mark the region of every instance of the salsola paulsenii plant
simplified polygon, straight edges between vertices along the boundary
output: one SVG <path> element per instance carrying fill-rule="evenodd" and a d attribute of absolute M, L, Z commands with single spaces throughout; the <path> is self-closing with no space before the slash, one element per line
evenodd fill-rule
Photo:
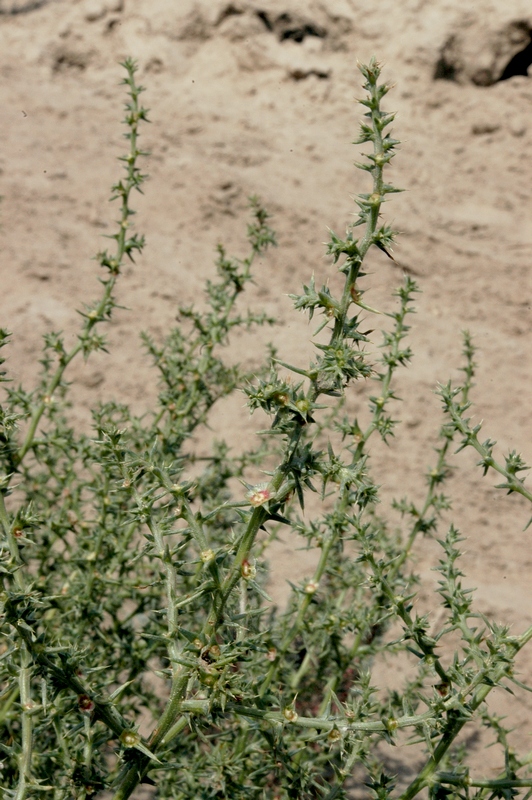
<path fill-rule="evenodd" d="M 447 415 L 422 505 L 397 500 L 401 528 L 378 513 L 379 486 L 369 471 L 368 456 L 374 436 L 389 442 L 398 421 L 392 415 L 395 373 L 412 358 L 405 340 L 416 284 L 408 278 L 398 290 L 379 349 L 369 342 L 363 263 L 373 246 L 389 253 L 395 232 L 380 220 L 383 202 L 398 189 L 383 179 L 398 143 L 388 130 L 394 116 L 381 108 L 389 87 L 380 82 L 377 62 L 362 67 L 365 115 L 358 143 L 372 146 L 360 166 L 372 183 L 369 192 L 357 195 L 358 215 L 343 239 L 332 232 L 328 248 L 343 282 L 338 292 L 310 281 L 294 299 L 295 308 L 320 317 L 311 364 L 289 366 L 272 351 L 263 370 L 250 375 L 222 359 L 233 328 L 272 322 L 263 315 L 237 311 L 256 256 L 275 243 L 266 212 L 252 199 L 248 256 L 239 260 L 218 249 L 217 278 L 207 284 L 204 309 L 180 308 L 179 322 L 162 343 L 144 338 L 161 383 L 156 407 L 139 419 L 124 403 L 110 402 L 94 407 L 92 436 L 79 432 L 68 422 L 66 370 L 73 359 L 106 347 L 101 329 L 116 308 L 114 289 L 125 259 L 143 248 L 144 238 L 131 233 L 131 195 L 145 180 L 139 169 L 138 127 L 146 118 L 132 61 L 126 61 L 128 152 L 123 158 L 125 175 L 112 190 L 122 205 L 113 251 L 98 254 L 105 272 L 100 299 L 82 309 L 81 333 L 71 350 L 58 332 L 46 335 L 41 379 L 31 392 L 6 382 L 0 429 L 2 560 L 2 605 L 0 657 L 1 798 L 138 798 L 141 784 L 158 799 L 273 798 L 412 797 L 427 790 L 433 798 L 510 798 L 532 786 L 525 757 L 519 758 L 508 744 L 508 730 L 486 704 L 493 686 L 521 685 L 514 673 L 515 655 L 532 636 L 532 628 L 518 635 L 489 621 L 473 608 L 471 591 L 462 588 L 458 531 L 438 532 L 450 503 L 443 491 L 452 445 L 475 447 L 484 469 L 502 472 L 506 489 L 532 499 L 518 475 L 526 467 L 514 453 L 501 465 L 466 417 L 474 368 L 472 344 L 466 339 L 465 385 L 441 389 Z M 196 456 L 191 436 L 205 428 L 212 405 L 238 388 L 246 392 L 249 409 L 265 412 L 270 424 L 236 455 L 222 442 L 214 442 L 209 455 Z M 275 609 L 267 596 L 267 546 L 280 532 L 301 534 L 317 555 L 315 571 L 293 587 L 287 609 Z M 440 538 L 439 623 L 414 612 L 417 582 L 411 557 L 419 535 Z M 467 749 L 455 746 L 464 727 L 485 726 L 502 749 L 499 775 L 470 773 Z M 402 690 L 374 686 L 371 669 L 384 656 L 407 663 Z M 381 743 L 416 745 L 403 751 L 413 777 L 398 784 Z M 349 397 L 370 380 L 375 386 L 366 415 L 349 416 Z M 313 513 L 304 510 L 311 493 Z"/>

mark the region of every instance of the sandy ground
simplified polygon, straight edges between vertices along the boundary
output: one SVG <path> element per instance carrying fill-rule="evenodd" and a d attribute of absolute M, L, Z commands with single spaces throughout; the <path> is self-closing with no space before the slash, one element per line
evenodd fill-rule
<path fill-rule="evenodd" d="M 238 338 L 238 357 L 249 365 L 257 362 L 265 339 L 273 340 L 285 360 L 304 362 L 309 329 L 293 312 L 287 296 L 315 273 L 317 283 L 338 280 L 324 253 L 328 226 L 342 233 L 354 209 L 350 195 L 366 189 L 363 173 L 352 168 L 360 111 L 354 100 L 362 93 L 356 63 L 375 55 L 385 64 L 384 79 L 397 85 L 387 104 L 398 113 L 393 132 L 404 142 L 393 166 L 393 181 L 408 190 L 387 205 L 388 219 L 402 232 L 393 263 L 382 253 L 371 256 L 366 302 L 390 310 L 390 292 L 402 281 L 403 267 L 415 276 L 422 288 L 412 329 L 413 363 L 400 380 L 404 425 L 390 448 L 377 448 L 372 459 L 386 500 L 407 493 L 419 498 L 440 421 L 436 382 L 458 377 L 462 328 L 469 328 L 479 348 L 475 419 L 483 419 L 485 435 L 498 440 L 499 454 L 515 448 L 532 460 L 529 401 L 532 388 L 531 347 L 532 80 L 526 74 L 531 52 L 532 8 L 523 0 L 461 2 L 457 0 L 332 0 L 328 2 L 183 0 L 0 0 L 1 146 L 1 258 L 0 324 L 13 332 L 8 369 L 15 380 L 32 381 L 40 334 L 51 329 L 75 333 L 80 303 L 97 295 L 96 268 L 90 256 L 102 247 L 102 235 L 111 232 L 115 213 L 107 201 L 118 168 L 115 157 L 122 152 L 120 61 L 129 54 L 138 60 L 151 122 L 144 135 L 150 181 L 136 203 L 138 231 L 147 231 L 146 254 L 125 272 L 119 299 L 131 310 L 118 313 L 109 330 L 111 354 L 73 367 L 80 424 L 94 399 L 122 398 L 141 411 L 155 389 L 147 358 L 139 346 L 140 329 L 160 338 L 173 322 L 176 306 L 195 300 L 212 268 L 214 247 L 220 239 L 241 254 L 247 196 L 257 192 L 273 214 L 280 246 L 261 261 L 249 302 L 278 316 L 279 326 L 258 339 Z M 453 520 L 468 538 L 463 565 L 483 612 L 520 630 L 532 622 L 531 531 L 522 533 L 531 512 L 524 502 L 492 489 L 496 479 L 482 479 L 471 453 L 456 456 Z M 313 554 L 294 553 L 288 542 L 278 546 L 272 592 L 282 600 L 286 576 L 309 569 Z M 256 421 L 243 418 L 241 407 L 226 406 L 213 417 L 213 430 L 253 432 Z M 532 705 L 526 696 L 516 709 L 517 735 L 527 748 Z M 420 544 L 420 570 L 430 584 L 437 551 L 432 542 Z"/>

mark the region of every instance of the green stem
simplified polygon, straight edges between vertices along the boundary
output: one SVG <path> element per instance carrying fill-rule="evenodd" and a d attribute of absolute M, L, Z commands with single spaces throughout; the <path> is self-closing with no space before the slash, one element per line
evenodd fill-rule
<path fill-rule="evenodd" d="M 47 407 L 53 400 L 53 394 L 61 382 L 68 366 L 83 349 L 83 345 L 80 340 L 69 352 L 61 357 L 58 367 L 46 386 L 41 400 L 33 410 L 27 432 L 22 445 L 18 450 L 15 457 L 15 463 L 18 467 L 33 445 L 35 436 L 42 417 Z M 106 307 L 117 279 L 113 276 L 108 281 L 102 298 L 96 310 L 101 314 Z M 94 326 L 95 322 L 89 321 L 85 327 L 84 333 L 89 334 Z"/>
<path fill-rule="evenodd" d="M 174 674 L 170 696 L 165 709 L 156 727 L 148 741 L 148 746 L 152 754 L 164 742 L 168 734 L 177 735 L 175 732 L 178 725 L 178 717 L 189 678 L 189 673 L 183 670 L 179 673 Z M 146 775 L 152 762 L 149 757 L 136 752 L 136 759 L 131 762 L 120 777 L 118 789 L 113 796 L 112 800 L 127 800 L 138 785 Z"/>
<path fill-rule="evenodd" d="M 105 319 L 124 257 L 127 251 L 127 238 L 128 220 L 132 213 L 129 204 L 131 191 L 139 185 L 138 170 L 136 164 L 140 152 L 137 148 L 139 120 L 145 119 L 145 115 L 139 104 L 138 100 L 141 89 L 134 84 L 135 66 L 130 62 L 124 62 L 129 76 L 125 81 L 130 87 L 131 104 L 129 108 L 130 113 L 126 121 L 129 128 L 128 136 L 130 143 L 129 153 L 122 159 L 126 164 L 127 178 L 120 191 L 122 202 L 118 233 L 116 237 L 116 250 L 114 258 L 109 260 L 110 274 L 108 280 L 103 281 L 105 289 L 98 305 L 88 314 L 77 344 L 68 352 L 61 355 L 57 369 L 46 385 L 41 399 L 33 410 L 28 428 L 23 442 L 15 456 L 15 463 L 18 467 L 32 447 L 39 424 L 47 407 L 52 400 L 54 392 L 60 384 L 67 368 L 80 352 L 84 351 L 84 345 L 97 324 Z"/>
<path fill-rule="evenodd" d="M 487 461 L 489 458 L 489 467 L 496 471 L 508 481 L 508 487 L 513 492 L 519 493 L 532 503 L 532 493 L 525 488 L 523 482 L 514 475 L 509 473 L 507 469 L 492 458 L 487 448 L 482 445 L 475 434 L 474 436 L 469 438 L 469 444 Z"/>
<path fill-rule="evenodd" d="M 178 629 L 178 578 L 168 546 L 165 542 L 163 534 L 155 518 L 150 514 L 146 523 L 149 530 L 153 537 L 158 556 L 162 562 L 164 570 L 166 587 L 166 607 L 168 652 L 174 674 L 178 675 L 181 671 L 181 667 L 178 661 L 181 652 L 177 643 Z M 141 511 L 143 503 L 141 495 L 133 488 L 133 493 L 139 509 Z M 123 476 L 127 478 L 127 474 L 123 466 Z"/>
<path fill-rule="evenodd" d="M 307 611 L 312 601 L 314 592 L 312 591 L 303 595 L 300 600 L 297 615 L 292 625 L 285 635 L 279 647 L 275 661 L 271 665 L 265 678 L 259 690 L 258 697 L 263 698 L 277 673 L 280 666 L 291 644 L 302 628 Z M 330 534 L 325 540 L 322 546 L 320 558 L 312 579 L 312 584 L 317 586 L 322 578 L 326 568 L 330 552 L 333 546 L 339 538 L 339 533 L 335 532 Z M 290 687 L 296 690 L 300 679 L 304 673 L 300 669 L 301 675 L 295 677 Z"/>
<path fill-rule="evenodd" d="M 373 142 L 374 155 L 377 159 L 373 171 L 373 186 L 371 211 L 368 217 L 364 236 L 359 245 L 357 256 L 349 260 L 349 267 L 340 303 L 340 310 L 335 323 L 330 343 L 342 341 L 344 334 L 344 327 L 350 305 L 354 302 L 353 294 L 360 269 L 368 251 L 374 243 L 374 239 L 377 228 L 381 206 L 384 200 L 383 189 L 383 164 L 382 160 L 385 156 L 382 135 L 376 122 L 376 111 L 372 109 L 372 119 L 374 135 Z M 376 85 L 372 89 L 372 96 L 376 91 Z"/>
<path fill-rule="evenodd" d="M 384 591 L 389 600 L 394 606 L 399 617 L 405 625 L 407 631 L 412 632 L 412 639 L 422 652 L 425 657 L 432 659 L 435 670 L 442 682 L 449 685 L 451 681 L 440 660 L 434 653 L 435 643 L 425 641 L 425 635 L 422 631 L 417 635 L 414 621 L 405 606 L 405 602 L 402 598 L 395 595 L 387 579 L 379 577 L 377 566 L 373 558 L 368 558 L 369 561 Z"/>
<path fill-rule="evenodd" d="M 257 719 L 275 724 L 289 725 L 326 732 L 337 729 L 343 732 L 354 731 L 379 732 L 406 728 L 437 721 L 432 710 L 416 715 L 409 715 L 387 720 L 368 720 L 361 722 L 353 721 L 344 716 L 340 717 L 311 717 L 295 716 L 289 723 L 282 712 L 270 711 L 254 707 L 249 707 L 236 703 L 228 703 L 223 707 L 227 713 L 231 713 L 248 718 Z M 181 711 L 199 715 L 205 715 L 214 711 L 211 700 L 186 700 L 181 703 Z M 163 739 L 166 745 L 176 733 L 186 727 L 186 721 L 182 717 L 176 725 L 176 732 L 172 728 Z M 216 711 L 221 712 L 221 708 Z"/>
<path fill-rule="evenodd" d="M 429 484 L 424 503 L 420 511 L 400 554 L 393 564 L 388 574 L 390 578 L 395 577 L 409 557 L 416 539 L 419 533 L 426 530 L 425 521 L 426 514 L 434 503 L 436 496 L 436 488 L 441 482 L 449 470 L 446 460 L 453 439 L 445 425 L 439 435 L 445 439 L 441 447 L 437 448 L 438 458 L 435 466 L 428 475 Z M 463 369 L 466 374 L 466 380 L 462 389 L 462 402 L 466 404 L 474 375 L 473 349 L 467 336 L 464 352 L 466 359 L 466 365 Z"/>
<path fill-rule="evenodd" d="M 349 720 L 344 717 L 311 717 L 295 716 L 289 723 L 283 713 L 263 710 L 258 708 L 241 706 L 236 704 L 227 704 L 227 710 L 241 716 L 258 719 L 278 725 L 291 725 L 302 728 L 326 732 L 336 729 L 344 733 L 351 731 L 369 732 L 381 732 L 417 726 L 435 720 L 433 712 L 428 711 L 418 715 L 408 715 L 388 720 L 379 720 L 359 722 Z"/>
<path fill-rule="evenodd" d="M 379 376 L 381 383 L 381 397 L 382 403 L 376 405 L 372 420 L 365 432 L 361 435 L 360 440 L 355 451 L 355 459 L 361 457 L 365 446 L 371 436 L 378 428 L 379 422 L 383 416 L 385 407 L 387 402 L 390 398 L 390 387 L 397 364 L 397 362 L 389 363 L 384 377 Z M 390 356 L 397 358 L 399 354 L 399 349 L 400 343 L 406 334 L 404 320 L 409 310 L 407 305 L 408 301 L 403 301 L 400 313 L 396 319 L 396 324 Z"/>
<path fill-rule="evenodd" d="M 432 784 L 439 765 L 459 733 L 470 718 L 461 715 L 454 718 L 450 718 L 438 745 L 418 775 L 401 795 L 399 800 L 412 800 L 422 789 Z M 472 715 L 484 701 L 494 686 L 498 684 L 504 677 L 509 666 L 505 663 L 492 675 L 488 675 L 488 670 L 485 671 L 485 678 L 489 678 L 489 684 L 484 684 L 476 689 L 474 696 L 468 705 L 468 709 Z M 532 626 L 512 643 L 515 656 L 532 637 Z"/>
<path fill-rule="evenodd" d="M 455 776 L 451 775 L 441 775 L 437 774 L 436 778 L 437 784 L 446 784 L 458 786 L 465 788 L 470 787 L 490 789 L 494 792 L 498 792 L 505 789 L 508 789 L 532 786 L 532 778 L 524 779 L 510 779 L 508 778 L 487 780 L 475 780 L 468 777 Z"/>
<path fill-rule="evenodd" d="M 83 751 L 84 764 L 87 769 L 90 769 L 92 763 L 93 753 L 93 738 L 92 734 L 91 721 L 88 715 L 84 719 L 84 731 L 85 739 Z"/>
<path fill-rule="evenodd" d="M 3 489 L 0 489 L 0 523 L 3 529 L 7 541 L 12 562 L 14 566 L 12 575 L 17 589 L 23 593 L 26 593 L 26 582 L 23 569 L 24 563 L 20 551 L 17 540 L 14 534 L 11 522 L 6 508 Z"/>
<path fill-rule="evenodd" d="M 33 731 L 31 691 L 31 671 L 32 659 L 24 643 L 20 646 L 21 660 L 21 666 L 19 674 L 19 690 L 22 713 L 22 726 L 21 749 L 18 761 L 19 777 L 17 790 L 13 800 L 26 800 L 28 785 L 31 781 L 31 767 L 33 747 Z"/>
<path fill-rule="evenodd" d="M 441 394 L 444 401 L 444 405 L 452 420 L 454 426 L 464 437 L 463 446 L 471 446 L 482 458 L 480 465 L 486 470 L 490 468 L 497 472 L 506 479 L 508 483 L 496 488 L 507 488 L 511 492 L 520 494 L 532 503 L 532 493 L 525 488 L 524 483 L 505 467 L 494 459 L 492 455 L 492 446 L 487 446 L 479 441 L 477 432 L 480 428 L 480 424 L 473 430 L 469 425 L 469 421 L 463 419 L 462 414 L 465 409 L 454 401 L 449 386 L 448 390 L 441 390 Z"/>

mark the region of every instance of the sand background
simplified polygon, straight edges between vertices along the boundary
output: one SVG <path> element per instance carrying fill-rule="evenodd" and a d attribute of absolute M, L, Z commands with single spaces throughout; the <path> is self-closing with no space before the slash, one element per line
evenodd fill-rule
<path fill-rule="evenodd" d="M 222 240 L 231 252 L 243 255 L 247 197 L 257 192 L 272 215 L 280 246 L 260 261 L 248 303 L 278 316 L 279 325 L 256 338 L 236 337 L 235 355 L 248 366 L 258 362 L 265 341 L 273 341 L 284 359 L 305 364 L 310 330 L 286 297 L 315 273 L 317 283 L 339 281 L 324 249 L 328 226 L 342 234 L 354 210 L 351 194 L 368 189 L 363 174 L 352 167 L 360 152 L 353 145 L 362 111 L 355 101 L 362 93 L 356 63 L 375 55 L 385 64 L 383 78 L 398 85 L 385 106 L 398 112 L 393 132 L 403 143 L 392 170 L 393 183 L 408 190 L 386 205 L 387 219 L 403 232 L 394 251 L 398 264 L 379 253 L 372 254 L 365 301 L 390 311 L 390 294 L 408 270 L 421 284 L 410 340 L 416 357 L 399 381 L 404 424 L 389 448 L 375 447 L 373 466 L 383 486 L 384 502 L 407 493 L 419 500 L 441 418 L 435 383 L 458 378 L 462 328 L 469 328 L 478 346 L 474 420 L 484 420 L 484 435 L 498 440 L 498 455 L 516 448 L 530 462 L 532 247 L 532 79 L 526 73 L 531 54 L 532 8 L 524 1 L 462 3 L 457 0 L 333 0 L 329 2 L 180 0 L 51 0 L 43 3 L 0 0 L 0 194 L 0 324 L 14 333 L 7 366 L 12 378 L 31 385 L 42 332 L 60 329 L 74 337 L 80 304 L 97 296 L 97 267 L 90 257 L 104 246 L 117 212 L 108 203 L 109 189 L 120 169 L 115 157 L 123 151 L 121 70 L 117 63 L 128 55 L 137 59 L 152 124 L 144 129 L 142 145 L 150 151 L 144 197 L 135 198 L 137 230 L 148 234 L 145 254 L 125 270 L 118 297 L 129 310 L 118 312 L 108 330 L 111 354 L 74 365 L 70 373 L 81 426 L 95 400 L 117 398 L 144 410 L 155 393 L 155 378 L 139 343 L 139 330 L 160 338 L 172 326 L 177 305 L 200 300 L 202 283 L 212 272 L 215 245 Z M 492 488 L 497 478 L 482 478 L 471 452 L 455 458 L 452 517 L 467 539 L 463 566 L 483 612 L 520 630 L 532 622 L 531 531 L 522 533 L 531 512 L 526 503 Z M 291 541 L 278 544 L 271 590 L 282 603 L 287 575 L 296 580 L 309 572 L 314 554 L 295 552 Z M 242 400 L 216 411 L 212 428 L 236 443 L 259 426 L 242 411 Z M 516 738 L 528 749 L 532 703 L 526 695 L 516 704 Z M 427 540 L 419 545 L 419 566 L 428 586 L 437 579 L 430 570 L 438 554 L 437 545 Z M 353 408 L 363 406 L 354 389 Z M 532 671 L 522 659 L 525 679 Z M 506 695 L 496 702 L 506 710 Z"/>

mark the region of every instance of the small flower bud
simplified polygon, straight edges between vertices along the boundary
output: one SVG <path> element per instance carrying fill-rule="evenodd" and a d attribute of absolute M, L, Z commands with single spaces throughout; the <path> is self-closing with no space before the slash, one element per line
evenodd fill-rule
<path fill-rule="evenodd" d="M 294 722 L 298 719 L 298 715 L 295 709 L 289 707 L 284 709 L 283 714 L 284 718 L 289 722 Z"/>
<path fill-rule="evenodd" d="M 132 730 L 124 730 L 120 735 L 120 741 L 124 747 L 129 748 L 134 747 L 140 743 L 141 739 L 139 734 Z"/>
<path fill-rule="evenodd" d="M 302 414 L 306 414 L 310 411 L 311 405 L 309 401 L 305 398 L 301 398 L 303 399 L 298 400 L 295 405 Z"/>
<path fill-rule="evenodd" d="M 221 650 L 219 646 L 215 644 L 210 647 L 208 652 L 211 657 L 215 659 L 219 658 L 221 654 Z"/>
<path fill-rule="evenodd" d="M 271 492 L 268 487 L 269 486 L 262 484 L 264 485 L 258 485 L 249 492 L 247 496 L 250 503 L 253 507 L 259 507 L 263 505 L 271 499 Z"/>
<path fill-rule="evenodd" d="M 342 736 L 340 732 L 337 728 L 333 728 L 329 733 L 327 738 L 330 743 L 335 743 L 341 740 Z"/>
<path fill-rule="evenodd" d="M 267 660 L 271 662 L 275 661 L 277 657 L 277 652 L 276 648 L 272 647 L 268 651 L 266 655 Z"/>
<path fill-rule="evenodd" d="M 359 302 L 361 298 L 360 292 L 358 290 L 354 284 L 350 289 L 350 293 L 352 298 L 355 303 Z"/>
<path fill-rule="evenodd" d="M 213 687 L 216 682 L 218 677 L 218 673 L 214 666 L 211 665 L 201 657 L 199 660 L 199 677 L 202 684 L 209 687 Z"/>
<path fill-rule="evenodd" d="M 256 567 L 250 563 L 246 560 L 244 560 L 241 566 L 241 574 L 245 581 L 254 579 L 256 575 Z"/>
<path fill-rule="evenodd" d="M 201 552 L 200 556 L 203 563 L 206 564 L 212 561 L 215 557 L 214 551 L 212 549 L 208 549 Z"/>
<path fill-rule="evenodd" d="M 84 713 L 91 713 L 94 709 L 95 705 L 93 700 L 86 694 L 78 695 L 78 706 L 80 710 Z"/>
<path fill-rule="evenodd" d="M 306 585 L 304 590 L 306 594 L 312 595 L 316 592 L 319 586 L 319 584 L 315 581 L 309 581 Z"/>

